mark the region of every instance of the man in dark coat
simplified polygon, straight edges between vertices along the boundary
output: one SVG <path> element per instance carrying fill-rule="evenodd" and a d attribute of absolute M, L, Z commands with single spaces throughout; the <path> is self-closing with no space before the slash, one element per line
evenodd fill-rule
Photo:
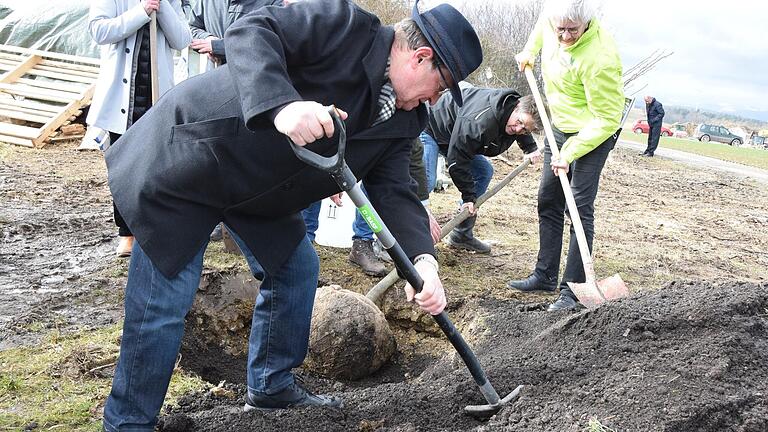
<path fill-rule="evenodd" d="M 535 163 L 541 159 L 541 154 L 531 134 L 541 124 L 538 112 L 531 96 L 522 97 L 512 89 L 471 88 L 462 89 L 463 105 L 458 108 L 451 93 L 444 94 L 435 105 L 428 108 L 429 115 L 427 129 L 419 136 L 424 145 L 424 156 L 429 190 L 433 190 L 436 182 L 437 152 L 445 156 L 450 177 L 461 193 L 462 207 L 468 207 L 471 215 L 445 238 L 449 246 L 482 253 L 490 253 L 490 246 L 475 237 L 473 231 L 477 218 L 474 203 L 487 189 L 493 174 L 493 168 L 486 156 L 496 156 L 504 152 L 515 142 Z"/>
<path fill-rule="evenodd" d="M 662 122 L 665 112 L 661 103 L 652 96 L 645 96 L 644 99 L 646 103 L 647 120 L 649 125 L 649 131 L 646 151 L 640 155 L 644 156 L 653 157 L 659 142 L 662 126 Z"/>
<path fill-rule="evenodd" d="M 320 261 L 306 235 L 300 211 L 311 203 L 341 190 L 328 175 L 297 160 L 286 138 L 324 156 L 336 153 L 336 142 L 319 138 L 333 136 L 334 126 L 327 107 L 334 103 L 346 121 L 347 139 L 346 161 L 356 176 L 366 181 L 370 199 L 425 281 L 418 295 L 408 286 L 405 294 L 429 314 L 441 313 L 446 303 L 425 211 L 414 192 L 409 173 L 410 142 L 425 128 L 426 116 L 425 102 L 434 103 L 446 87 L 461 99 L 457 83 L 469 75 L 482 61 L 480 42 L 468 21 L 447 3 L 420 14 L 414 5 L 414 15 L 392 27 L 380 25 L 379 19 L 348 0 L 302 1 L 285 7 L 267 6 L 236 21 L 224 35 L 228 64 L 185 81 L 168 93 L 106 153 L 110 187 L 116 204 L 136 237 L 125 294 L 125 316 L 120 357 L 104 412 L 105 430 L 152 431 L 164 398 L 182 338 L 185 315 L 193 303 L 209 233 L 218 222 L 227 223 L 257 279 L 262 279 L 253 315 L 249 347 L 246 408 L 267 410 L 306 405 L 340 406 L 340 399 L 312 394 L 295 381 L 291 369 L 300 365 L 306 355 L 310 320 Z"/>

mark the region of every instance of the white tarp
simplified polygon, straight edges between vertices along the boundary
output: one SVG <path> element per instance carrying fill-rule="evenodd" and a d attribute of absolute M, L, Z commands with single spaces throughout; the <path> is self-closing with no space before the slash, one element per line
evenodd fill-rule
<path fill-rule="evenodd" d="M 92 41 L 87 28 L 90 2 L 83 0 L 0 0 L 0 44 L 10 45 L 74 55 L 98 58 L 99 54 L 98 46 Z"/>

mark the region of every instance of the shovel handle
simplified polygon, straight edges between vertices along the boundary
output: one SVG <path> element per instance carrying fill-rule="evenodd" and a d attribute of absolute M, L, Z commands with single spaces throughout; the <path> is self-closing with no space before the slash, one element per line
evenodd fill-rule
<path fill-rule="evenodd" d="M 516 176 L 530 165 L 530 159 L 526 159 L 492 188 L 478 198 L 475 204 L 476 209 L 481 207 L 484 202 L 491 198 L 508 184 Z M 381 298 L 387 290 L 399 280 L 399 277 L 396 270 L 392 270 L 388 275 L 373 287 L 369 291 L 365 296 L 378 305 Z M 441 240 L 458 225 L 469 217 L 469 211 L 465 207 L 461 212 L 455 215 L 451 220 L 441 227 L 440 238 Z"/>
<path fill-rule="evenodd" d="M 584 231 L 567 174 L 560 171 L 558 175 L 565 197 L 571 221 L 575 231 L 584 269 L 586 282 L 597 287 L 593 263 Z M 560 159 L 560 154 L 548 116 L 544 104 L 531 68 L 528 66 L 523 70 L 534 98 L 541 118 L 551 153 L 553 159 Z"/>
<path fill-rule="evenodd" d="M 346 131 L 343 122 L 338 114 L 336 107 L 332 105 L 327 108 L 335 126 L 335 130 L 338 131 L 339 139 L 337 151 L 335 155 L 328 157 L 322 156 L 302 146 L 296 145 L 289 137 L 287 139 L 294 153 L 302 162 L 326 172 L 330 173 L 334 171 L 342 169 L 344 163 L 344 159 L 346 143 Z"/>
<path fill-rule="evenodd" d="M 152 11 L 150 15 L 150 26 L 149 30 L 150 48 L 150 69 L 151 91 L 152 105 L 155 105 L 159 97 L 158 59 L 157 44 L 158 37 L 157 34 L 157 15 L 156 11 Z"/>

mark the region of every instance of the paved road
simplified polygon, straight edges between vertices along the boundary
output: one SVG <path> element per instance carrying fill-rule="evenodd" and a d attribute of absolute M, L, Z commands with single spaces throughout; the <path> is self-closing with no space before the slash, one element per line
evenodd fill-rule
<path fill-rule="evenodd" d="M 659 147 L 655 153 L 655 157 L 662 157 L 682 162 L 695 167 L 702 167 L 726 172 L 743 177 L 747 177 L 768 185 L 768 170 L 757 168 L 713 158 L 676 150 Z M 640 152 L 645 151 L 646 145 L 620 139 L 617 144 L 621 147 L 626 148 Z"/>

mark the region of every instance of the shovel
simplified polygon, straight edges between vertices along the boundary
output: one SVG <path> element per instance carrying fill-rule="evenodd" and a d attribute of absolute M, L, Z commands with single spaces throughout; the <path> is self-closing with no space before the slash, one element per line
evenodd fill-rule
<path fill-rule="evenodd" d="M 328 173 L 341 189 L 348 194 L 358 210 L 389 253 L 395 265 L 418 294 L 422 289 L 423 281 L 402 248 L 383 222 L 367 197 L 363 192 L 354 175 L 345 162 L 344 157 L 346 141 L 345 125 L 332 105 L 329 110 L 339 136 L 337 153 L 329 157 L 324 157 L 294 143 L 288 139 L 292 149 L 298 158 L 305 163 Z M 432 316 L 458 353 L 468 368 L 480 391 L 488 404 L 467 406 L 464 410 L 466 414 L 479 418 L 488 418 L 518 397 L 523 386 L 519 386 L 502 399 L 488 380 L 484 370 L 473 352 L 444 311 Z"/>
<path fill-rule="evenodd" d="M 157 22 L 156 11 L 152 11 L 150 15 L 150 26 L 149 30 L 150 48 L 150 68 L 151 90 L 151 96 L 152 106 L 156 103 L 159 98 L 158 58 L 157 45 Z"/>
<path fill-rule="evenodd" d="M 475 208 L 479 209 L 483 203 L 492 197 L 507 185 L 515 177 L 521 172 L 527 168 L 530 163 L 530 159 L 526 159 L 497 184 L 477 199 L 475 203 Z M 395 284 L 399 279 L 396 268 L 388 274 L 366 294 L 367 298 L 377 304 L 379 304 L 381 298 L 391 286 Z M 469 210 L 465 208 L 447 223 L 441 228 L 440 239 L 442 239 L 457 226 L 469 217 Z"/>
<path fill-rule="evenodd" d="M 567 282 L 569 286 L 581 303 L 587 307 L 594 307 L 610 300 L 629 296 L 628 288 L 618 274 L 602 280 L 596 281 L 593 263 L 586 238 L 567 174 L 561 171 L 558 175 L 566 200 L 569 214 L 577 239 L 586 279 L 584 283 Z M 526 67 L 524 72 L 537 106 L 542 121 L 553 159 L 558 159 L 560 154 L 545 107 L 534 76 L 530 67 Z"/>

